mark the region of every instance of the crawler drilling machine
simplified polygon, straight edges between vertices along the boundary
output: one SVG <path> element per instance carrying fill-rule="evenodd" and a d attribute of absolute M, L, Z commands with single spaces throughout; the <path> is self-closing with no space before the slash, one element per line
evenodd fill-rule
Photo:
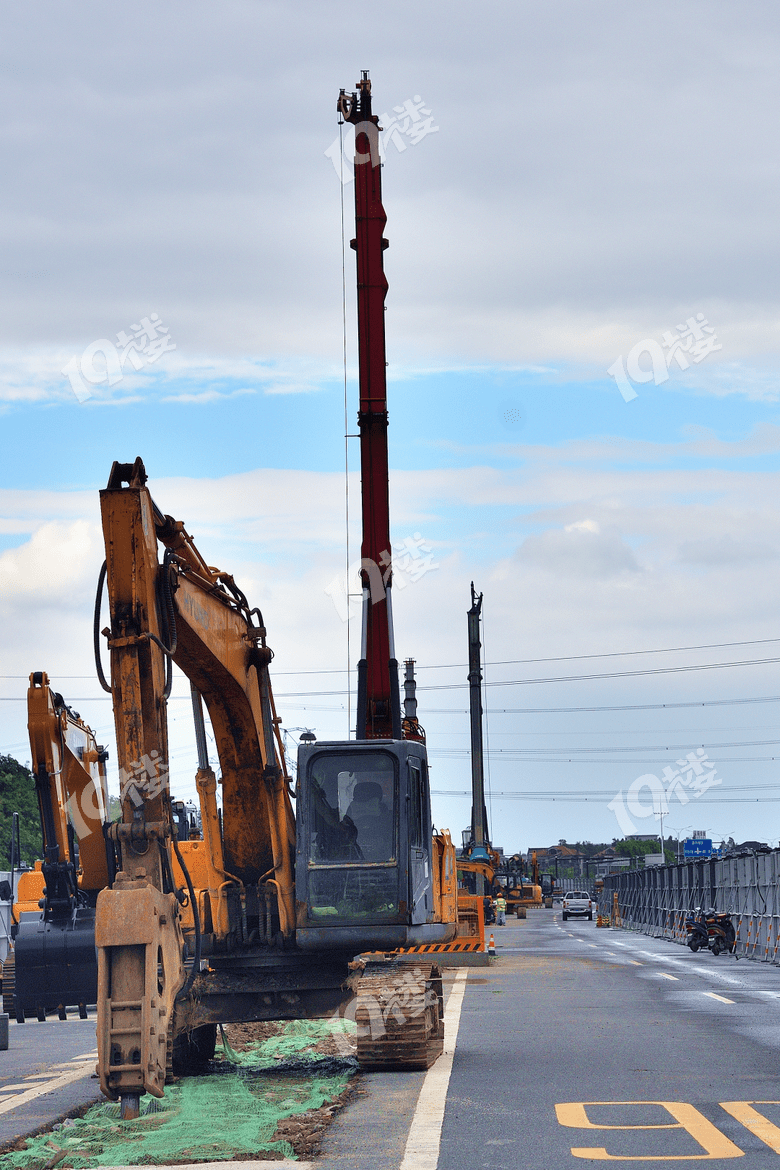
<path fill-rule="evenodd" d="M 143 462 L 115 463 L 101 501 L 106 553 L 96 604 L 96 633 L 103 580 L 109 593 L 111 681 L 120 772 L 138 779 L 123 787 L 122 820 L 108 831 L 120 855 L 119 871 L 97 901 L 99 1070 L 103 1093 L 120 1101 L 123 1118 L 137 1117 L 141 1093 L 161 1096 L 168 1071 L 195 1066 L 214 1050 L 215 1026 L 222 1022 L 326 1016 L 356 1006 L 358 1058 L 365 1067 L 427 1068 L 443 1048 L 441 976 L 435 965 L 359 956 L 417 943 L 450 940 L 457 927 L 455 852 L 448 833 L 433 834 L 425 737 L 411 711 L 402 719 L 392 623 L 384 327 L 383 212 L 377 119 L 371 112 L 371 84 L 364 73 L 355 94 L 340 93 L 339 113 L 355 125 L 355 180 L 363 536 L 363 628 L 355 740 L 301 745 L 296 794 L 287 772 L 270 680 L 271 651 L 263 618 L 230 576 L 207 564 L 182 523 L 162 513 L 151 497 Z M 191 680 L 198 747 L 203 849 L 198 878 L 190 869 L 178 843 L 167 778 L 167 703 L 173 663 Z M 208 760 L 202 702 L 210 717 L 221 773 L 218 781 Z"/>

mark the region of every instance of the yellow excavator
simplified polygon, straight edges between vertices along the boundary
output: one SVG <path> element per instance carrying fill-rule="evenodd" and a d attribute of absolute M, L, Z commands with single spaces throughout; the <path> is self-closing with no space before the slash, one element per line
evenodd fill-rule
<path fill-rule="evenodd" d="M 64 1020 L 68 1005 L 78 1005 L 79 1014 L 86 1019 L 88 1004 L 96 1002 L 97 978 L 94 944 L 95 906 L 98 892 L 110 883 L 113 850 L 107 846 L 103 831 L 109 817 L 105 762 L 109 753 L 96 742 L 93 731 L 50 685 L 46 672 L 31 673 L 27 699 L 31 760 L 42 827 L 43 859 L 19 878 L 12 931 L 14 947 L 3 966 L 3 993 L 6 1009 L 22 1024 L 29 1014 L 42 1021 L 54 1010 Z"/>
<path fill-rule="evenodd" d="M 93 730 L 51 685 L 46 672 L 31 673 L 27 699 L 30 750 L 42 832 L 43 858 L 17 877 L 12 929 L 13 947 L 2 966 L 4 1007 L 20 1024 L 33 1015 L 41 1023 L 53 1012 L 65 1020 L 69 1006 L 77 1008 L 82 1019 L 87 1017 L 87 1006 L 97 1001 L 97 964 L 95 946 L 95 909 L 98 893 L 110 885 L 116 874 L 117 852 L 108 832 L 109 804 L 106 771 L 107 749 L 97 743 Z M 201 820 L 193 806 L 174 799 L 170 808 L 187 869 L 199 887 L 214 885 L 208 853 L 203 842 Z M 173 876 L 180 887 L 186 881 L 176 856 L 172 858 Z M 182 911 L 183 928 L 193 930 L 193 909 L 187 905 Z"/>

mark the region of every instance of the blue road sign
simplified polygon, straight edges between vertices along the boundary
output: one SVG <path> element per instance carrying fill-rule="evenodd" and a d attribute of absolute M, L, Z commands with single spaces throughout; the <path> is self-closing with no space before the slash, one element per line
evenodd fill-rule
<path fill-rule="evenodd" d="M 709 858 L 712 853 L 712 840 L 704 838 L 693 838 L 684 840 L 684 859 L 703 858 Z"/>

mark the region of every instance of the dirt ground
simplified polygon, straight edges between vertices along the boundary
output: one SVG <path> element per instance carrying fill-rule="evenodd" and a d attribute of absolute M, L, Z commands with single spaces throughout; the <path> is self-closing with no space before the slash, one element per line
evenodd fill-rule
<path fill-rule="evenodd" d="M 273 1136 L 273 1140 L 289 1142 L 298 1157 L 303 1160 L 313 1159 L 319 1154 L 323 1137 L 334 1116 L 355 1097 L 364 1093 L 359 1073 L 352 1077 L 339 1097 L 317 1109 L 283 1119 L 279 1124 Z M 283 1032 L 287 1022 L 276 1022 L 226 1025 L 224 1029 L 226 1040 L 236 1052 L 243 1052 L 253 1043 L 267 1041 Z M 353 1036 L 340 1034 L 338 1038 L 327 1034 L 309 1050 L 323 1056 L 343 1057 L 356 1048 Z M 234 1156 L 236 1161 L 282 1161 L 282 1154 L 261 1151 L 253 1158 L 251 1154 L 239 1153 Z M 8 1143 L 0 1151 L 0 1161 L 4 1152 L 27 1150 L 28 1142 L 24 1137 Z M 92 1102 L 58 1118 L 59 1124 L 84 1115 L 92 1106 Z M 69 1163 L 65 1154 L 58 1158 L 55 1151 L 52 1167 L 56 1164 L 59 1170 L 68 1170 Z M 51 1133 L 56 1140 L 56 1128 L 49 1125 L 40 1129 L 38 1133 Z"/>
<path fill-rule="evenodd" d="M 279 1124 L 274 1134 L 274 1140 L 284 1140 L 290 1143 L 298 1157 L 303 1160 L 311 1160 L 319 1154 L 324 1135 L 334 1116 L 355 1097 L 365 1092 L 361 1085 L 361 1074 L 355 1074 L 339 1097 L 318 1109 L 284 1119 Z M 242 1052 L 253 1043 L 269 1040 L 284 1030 L 285 1022 L 255 1023 L 226 1025 L 224 1030 L 227 1041 L 236 1052 Z M 337 1042 L 334 1036 L 327 1035 L 310 1050 L 326 1056 L 343 1056 L 346 1043 L 356 1052 L 355 1037 L 340 1035 Z M 257 1161 L 282 1160 L 274 1154 L 259 1154 Z M 247 1160 L 245 1155 L 237 1155 L 237 1160 Z"/>

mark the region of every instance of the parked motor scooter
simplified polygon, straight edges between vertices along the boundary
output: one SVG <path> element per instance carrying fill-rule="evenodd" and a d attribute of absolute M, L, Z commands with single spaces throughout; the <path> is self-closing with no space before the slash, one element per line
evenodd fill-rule
<path fill-rule="evenodd" d="M 706 947 L 716 956 L 725 951 L 734 953 L 736 946 L 736 935 L 730 915 L 726 913 L 717 913 L 713 907 L 705 913 L 701 907 L 696 907 L 694 911 L 686 916 L 685 925 L 688 936 L 687 945 L 694 952 Z"/>
<path fill-rule="evenodd" d="M 709 935 L 706 917 L 700 907 L 696 907 L 693 911 L 688 913 L 685 920 L 685 926 L 687 934 L 687 944 L 692 952 L 696 952 L 700 949 L 709 947 Z"/>
<path fill-rule="evenodd" d="M 709 949 L 716 956 L 724 950 L 734 954 L 736 947 L 736 935 L 730 914 L 724 913 L 717 913 L 713 908 L 707 912 L 706 918 L 709 937 Z"/>

